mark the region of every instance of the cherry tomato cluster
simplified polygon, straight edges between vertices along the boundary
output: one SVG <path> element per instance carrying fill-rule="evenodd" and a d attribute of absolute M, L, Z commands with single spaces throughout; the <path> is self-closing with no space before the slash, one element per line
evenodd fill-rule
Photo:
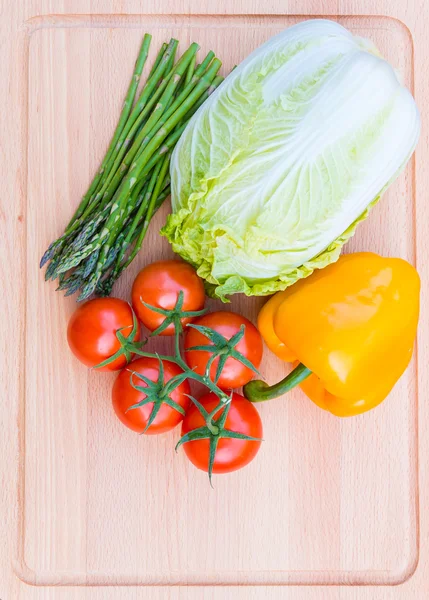
<path fill-rule="evenodd" d="M 123 424 L 133 431 L 148 435 L 164 433 L 182 423 L 182 436 L 176 447 L 183 446 L 186 456 L 198 468 L 211 474 L 231 472 L 248 464 L 256 455 L 261 444 L 262 424 L 257 410 L 247 399 L 233 391 L 249 382 L 257 371 L 262 358 L 263 343 L 258 330 L 248 319 L 235 313 L 223 311 L 208 313 L 204 310 L 205 296 L 203 283 L 191 266 L 186 263 L 171 260 L 156 262 L 142 269 L 135 280 L 132 289 L 132 305 L 118 298 L 96 298 L 80 306 L 71 317 L 68 327 L 68 342 L 73 353 L 85 365 L 105 371 L 121 370 L 113 386 L 112 399 L 114 411 Z M 153 335 L 174 336 L 174 356 L 161 356 L 145 351 L 146 340 L 140 341 L 141 330 L 139 320 Z M 197 399 L 192 396 L 191 381 L 204 385 L 209 392 Z M 180 337 L 183 333 L 183 351 L 182 357 Z"/>

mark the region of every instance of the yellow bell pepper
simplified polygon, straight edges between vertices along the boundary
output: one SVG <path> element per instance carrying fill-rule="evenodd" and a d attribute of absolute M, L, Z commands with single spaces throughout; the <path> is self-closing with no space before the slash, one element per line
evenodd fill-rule
<path fill-rule="evenodd" d="M 402 259 L 386 258 L 370 253 L 342 255 L 338 261 L 272 297 L 262 309 L 258 321 L 260 331 L 268 347 L 281 358 L 288 361 L 298 361 L 298 366 L 282 381 L 272 386 L 260 381 L 253 381 L 245 386 L 244 393 L 249 400 L 256 402 L 278 397 L 299 384 L 312 401 L 322 408 L 342 417 L 360 414 L 375 407 L 385 399 L 410 362 L 415 339 L 419 313 L 420 278 L 414 267 Z"/>
<path fill-rule="evenodd" d="M 270 299 L 262 308 L 259 313 L 257 322 L 258 328 L 262 335 L 267 346 L 276 356 L 287 362 L 292 362 L 296 359 L 294 355 L 279 338 L 274 331 L 274 315 L 282 302 L 283 302 L 288 293 L 288 290 L 273 295 Z"/>

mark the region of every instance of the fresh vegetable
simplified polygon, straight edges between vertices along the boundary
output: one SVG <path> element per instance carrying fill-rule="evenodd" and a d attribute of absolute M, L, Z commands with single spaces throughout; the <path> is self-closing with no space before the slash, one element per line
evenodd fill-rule
<path fill-rule="evenodd" d="M 109 295 L 116 280 L 135 257 L 141 247 L 152 217 L 170 192 L 169 168 L 171 153 L 191 116 L 223 80 L 218 74 L 221 63 L 210 51 L 198 67 L 196 64 L 197 44 L 193 43 L 175 63 L 178 40 L 172 39 L 168 44 L 163 44 L 139 96 L 135 101 L 141 74 L 148 55 L 151 35 L 145 34 L 118 124 L 104 159 L 82 201 L 62 235 L 50 245 L 41 260 L 40 267 L 50 261 L 45 274 L 46 279 L 59 279 L 59 289 L 70 295 L 80 290 L 79 300 L 84 300 L 94 293 L 101 295 Z"/>
<path fill-rule="evenodd" d="M 293 362 L 295 358 L 293 354 L 279 338 L 274 331 L 274 315 L 280 305 L 288 295 L 288 290 L 276 293 L 265 304 L 260 311 L 258 317 L 258 327 L 268 348 L 278 357 L 287 362 Z"/>
<path fill-rule="evenodd" d="M 227 311 L 210 313 L 198 318 L 186 328 L 184 341 L 185 357 L 188 366 L 201 376 L 208 373 L 211 379 L 222 389 L 233 389 L 241 387 L 252 379 L 261 362 L 263 349 L 261 336 L 255 326 L 246 318 L 238 314 Z"/>
<path fill-rule="evenodd" d="M 140 333 L 140 329 L 137 321 L 129 304 L 119 298 L 98 298 L 89 301 L 78 307 L 69 320 L 67 332 L 68 343 L 74 355 L 84 364 L 90 367 L 97 367 L 103 371 L 112 371 L 122 369 L 131 359 L 133 352 L 142 346 L 137 343 Z"/>
<path fill-rule="evenodd" d="M 200 311 L 204 308 L 205 294 L 203 283 L 194 270 L 189 264 L 175 260 L 166 260 L 152 263 L 141 270 L 135 279 L 132 289 L 132 302 L 134 310 L 141 321 L 152 333 L 164 323 L 166 315 L 155 311 L 147 306 L 151 305 L 160 309 L 172 310 L 175 306 L 180 292 L 184 295 L 181 310 L 191 313 L 186 317 L 182 318 L 182 326 L 189 322 L 195 315 L 195 311 Z M 170 323 L 159 335 L 174 335 L 174 324 Z"/>
<path fill-rule="evenodd" d="M 212 472 L 226 472 L 240 468 L 252 460 L 259 448 L 262 426 L 256 409 L 239 394 L 227 393 L 210 376 L 210 368 L 200 371 L 187 364 L 182 355 L 180 337 L 183 333 L 183 323 L 191 316 L 189 311 L 184 310 L 185 294 L 190 289 L 188 276 L 190 267 L 176 262 L 177 267 L 186 267 L 182 277 L 177 277 L 179 271 L 167 269 L 168 274 L 176 277 L 156 280 L 161 282 L 162 300 L 176 298 L 173 308 L 161 308 L 146 303 L 145 307 L 164 319 L 151 335 L 160 335 L 170 327 L 174 328 L 174 356 L 165 356 L 147 352 L 142 346 L 134 351 L 141 357 L 125 368 L 117 378 L 113 391 L 113 403 L 116 414 L 126 426 L 140 433 L 159 433 L 175 426 L 185 416 L 189 428 L 177 445 L 193 445 L 186 453 L 196 465 L 208 472 L 211 482 Z M 247 380 L 260 362 L 261 338 L 255 327 L 247 319 L 225 312 L 222 320 L 219 314 L 214 313 L 213 329 L 208 326 L 210 319 L 203 325 L 186 324 L 185 328 L 205 337 L 210 363 L 216 359 L 216 348 L 222 349 L 221 358 L 226 355 L 233 366 L 227 369 L 230 385 L 234 376 L 238 380 L 245 373 L 239 368 L 241 362 L 245 368 Z M 211 393 L 200 401 L 191 396 L 189 386 L 192 381 L 203 386 Z M 146 274 L 151 276 L 165 271 L 165 267 L 155 263 L 152 271 L 146 267 Z M 201 318 L 204 310 L 191 313 L 194 318 Z M 152 289 L 157 300 L 159 291 L 155 285 Z M 207 442 L 207 456 L 205 460 L 204 451 Z M 193 404 L 186 409 L 189 399 Z M 142 291 L 149 289 L 143 284 Z M 225 335 L 218 333 L 219 328 Z"/>
<path fill-rule="evenodd" d="M 140 358 L 134 361 L 118 375 L 113 387 L 112 395 L 113 407 L 116 414 L 123 424 L 135 432 L 149 434 L 157 434 L 166 432 L 174 428 L 183 419 L 185 411 L 189 404 L 190 387 L 183 371 L 174 363 L 167 360 L 162 361 L 154 358 Z"/>
<path fill-rule="evenodd" d="M 198 469 L 208 472 L 210 480 L 213 473 L 228 473 L 239 469 L 245 466 L 253 460 L 260 448 L 262 435 L 262 424 L 258 413 L 252 404 L 242 396 L 236 393 L 232 394 L 231 401 L 225 406 L 219 406 L 219 401 L 215 394 L 211 393 L 203 397 L 188 408 L 182 424 L 182 437 L 176 447 L 183 446 L 187 457 Z"/>
<path fill-rule="evenodd" d="M 342 247 L 406 164 L 416 146 L 420 129 L 419 114 L 412 96 L 401 84 L 394 70 L 370 43 L 354 36 L 337 23 L 325 20 L 309 20 L 290 28 L 270 40 L 245 59 L 191 119 L 173 153 L 171 164 L 172 213 L 163 231 L 175 251 L 197 268 L 199 275 L 205 279 L 210 293 L 222 299 L 230 294 L 242 292 L 248 295 L 267 295 L 287 287 L 338 259 Z"/>
<path fill-rule="evenodd" d="M 273 322 L 266 328 L 260 328 L 264 338 L 271 339 L 274 333 L 299 364 L 291 374 L 272 387 L 261 381 L 252 381 L 245 386 L 244 395 L 255 403 L 280 396 L 299 383 L 306 394 L 320 407 L 342 417 L 360 414 L 375 407 L 385 399 L 410 362 L 415 339 L 419 313 L 420 278 L 414 267 L 402 259 L 386 258 L 370 253 L 358 253 L 341 256 L 338 262 L 300 282 L 282 294 L 280 303 L 273 297 L 266 306 L 263 323 Z"/>

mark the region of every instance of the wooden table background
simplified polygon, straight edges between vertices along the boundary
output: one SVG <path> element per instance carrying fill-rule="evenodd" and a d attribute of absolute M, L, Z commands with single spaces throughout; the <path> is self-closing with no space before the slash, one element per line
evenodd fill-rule
<path fill-rule="evenodd" d="M 4 0 L 0 4 L 0 88 L 2 113 L 0 119 L 0 168 L 2 188 L 0 203 L 2 299 L 1 360 L 0 373 L 4 391 L 0 409 L 0 423 L 2 434 L 0 509 L 2 520 L 0 531 L 0 600 L 30 600 L 47 599 L 64 600 L 157 599 L 225 600 L 294 599 L 305 600 L 422 600 L 429 596 L 429 406 L 426 399 L 429 380 L 428 357 L 429 323 L 424 309 L 419 332 L 419 443 L 420 559 L 415 571 L 407 582 L 399 586 L 369 587 L 204 587 L 145 588 L 141 587 L 89 587 L 85 588 L 31 587 L 19 581 L 14 574 L 12 562 L 17 523 L 18 409 L 21 357 L 17 351 L 24 336 L 23 308 L 24 298 L 23 280 L 17 275 L 23 270 L 25 258 L 24 246 L 27 157 L 21 150 L 27 146 L 27 116 L 25 112 L 26 75 L 22 59 L 22 28 L 25 21 L 37 15 L 62 14 L 135 14 L 145 13 L 168 14 L 294 14 L 328 16 L 347 15 L 385 15 L 400 19 L 410 30 L 414 41 L 415 95 L 422 113 L 423 129 L 416 156 L 417 262 L 423 280 L 422 307 L 429 306 L 428 283 L 428 253 L 429 211 L 425 195 L 428 157 L 428 107 L 429 77 L 426 73 L 429 65 L 428 21 L 429 5 L 422 0 L 348 0 L 343 1 L 319 0 L 286 1 L 278 0 L 221 0 L 209 2 L 194 0 L 101 1 L 75 0 L 61 2 L 37 0 Z"/>

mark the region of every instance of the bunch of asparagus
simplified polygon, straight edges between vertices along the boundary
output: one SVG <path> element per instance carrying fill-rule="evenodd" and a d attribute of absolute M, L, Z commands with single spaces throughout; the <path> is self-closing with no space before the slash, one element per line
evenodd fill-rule
<path fill-rule="evenodd" d="M 62 236 L 51 244 L 41 259 L 40 268 L 50 261 L 45 272 L 45 280 L 59 278 L 58 290 L 64 290 L 66 297 L 80 290 L 78 301 L 82 301 L 94 293 L 101 295 L 109 295 L 116 280 L 135 257 L 141 247 L 151 219 L 170 192 L 169 165 L 172 151 L 190 118 L 223 79 L 218 73 L 222 63 L 210 52 L 198 66 L 195 59 L 200 46 L 193 43 L 175 63 L 178 41 L 174 39 L 162 46 L 138 98 L 134 103 L 142 71 L 148 56 L 151 35 L 145 34 L 118 124 L 104 159 L 92 182 Z"/>

